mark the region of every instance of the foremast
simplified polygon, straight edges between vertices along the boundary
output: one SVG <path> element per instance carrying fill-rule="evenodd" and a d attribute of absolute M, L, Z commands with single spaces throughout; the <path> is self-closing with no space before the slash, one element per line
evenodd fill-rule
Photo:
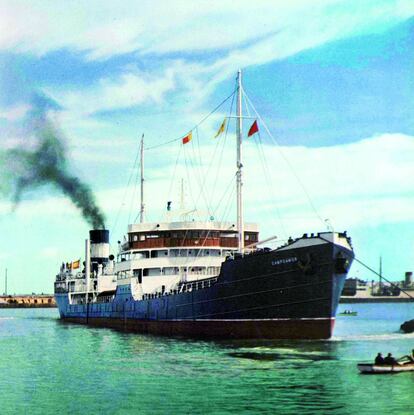
<path fill-rule="evenodd" d="M 144 212 L 145 208 L 144 199 L 144 134 L 142 134 L 140 150 L 140 203 L 140 223 L 144 223 Z"/>

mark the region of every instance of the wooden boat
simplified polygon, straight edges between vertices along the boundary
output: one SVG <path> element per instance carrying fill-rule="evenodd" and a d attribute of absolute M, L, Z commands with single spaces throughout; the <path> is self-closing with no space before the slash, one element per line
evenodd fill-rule
<path fill-rule="evenodd" d="M 403 363 L 398 363 L 394 365 L 377 365 L 369 363 L 358 363 L 357 366 L 359 370 L 362 374 L 387 374 L 414 371 L 414 363 L 409 363 L 401 364 Z"/>

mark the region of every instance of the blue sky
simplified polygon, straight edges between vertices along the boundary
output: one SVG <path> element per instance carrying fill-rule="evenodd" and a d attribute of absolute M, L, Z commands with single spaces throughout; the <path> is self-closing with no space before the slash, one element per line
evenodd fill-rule
<path fill-rule="evenodd" d="M 413 180 L 414 174 L 414 46 L 414 4 L 410 1 L 318 1 L 285 1 L 239 2 L 236 10 L 232 1 L 194 1 L 175 1 L 87 1 L 3 1 L 0 5 L 0 122 L 1 150 L 33 146 L 33 139 L 26 117 L 41 101 L 63 134 L 71 171 L 91 186 L 106 216 L 114 247 L 138 212 L 135 184 L 127 186 L 140 135 L 145 132 L 147 147 L 183 136 L 233 90 L 237 68 L 243 68 L 244 89 L 273 136 L 266 135 L 264 123 L 259 122 L 262 146 L 252 140 L 245 145 L 246 190 L 246 220 L 259 222 L 263 238 L 275 234 L 281 239 L 326 229 L 323 220 L 328 218 L 335 230 L 349 230 L 357 256 L 375 268 L 382 254 L 385 274 L 395 280 L 403 278 L 404 271 L 414 270 Z M 0 202 L 0 287 L 4 268 L 8 266 L 11 292 L 51 292 L 54 276 L 61 262 L 83 257 L 83 243 L 89 227 L 69 201 L 50 185 L 26 193 L 19 207 L 14 212 L 6 194 Z M 166 200 L 172 199 L 177 206 L 180 177 L 186 178 L 186 207 L 206 211 L 199 188 L 204 179 L 216 191 L 209 193 L 211 205 L 218 204 L 234 174 L 234 152 L 231 135 L 218 143 L 211 139 L 229 108 L 229 102 L 199 128 L 195 146 L 180 150 L 179 143 L 146 152 L 148 219 L 161 221 Z M 369 280 L 374 277 L 356 265 L 350 273 Z M 191 172 L 184 166 L 193 156 Z"/>

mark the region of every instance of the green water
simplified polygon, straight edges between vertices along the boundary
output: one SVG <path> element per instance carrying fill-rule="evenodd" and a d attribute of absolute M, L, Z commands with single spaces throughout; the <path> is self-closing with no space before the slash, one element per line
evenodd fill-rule
<path fill-rule="evenodd" d="M 360 375 L 356 368 L 356 362 L 372 359 L 378 351 L 402 355 L 414 348 L 414 335 L 398 334 L 398 327 L 403 321 L 414 317 L 414 304 L 359 304 L 351 307 L 358 312 L 358 317 L 338 317 L 334 338 L 329 341 L 284 341 L 255 343 L 191 341 L 123 333 L 108 329 L 98 329 L 59 322 L 56 309 L 0 310 L 0 414 L 211 414 L 315 414 L 410 414 L 414 413 L 414 372 L 393 375 L 373 376 Z"/>

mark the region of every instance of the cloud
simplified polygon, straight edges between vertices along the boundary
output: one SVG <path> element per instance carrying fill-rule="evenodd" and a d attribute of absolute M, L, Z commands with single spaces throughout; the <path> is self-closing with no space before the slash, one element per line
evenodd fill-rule
<path fill-rule="evenodd" d="M 293 235 L 309 231 L 318 231 L 324 228 L 323 219 L 329 218 L 336 231 L 364 225 L 377 226 L 393 223 L 411 223 L 414 219 L 414 212 L 410 207 L 414 202 L 411 179 L 414 175 L 414 137 L 398 134 L 385 134 L 350 144 L 316 148 L 263 146 L 267 161 L 257 161 L 257 146 L 251 141 L 246 143 L 244 148 L 245 202 L 246 221 L 259 221 L 264 236 L 280 227 L 277 212 L 282 218 L 286 232 Z M 220 154 L 215 150 L 216 142 L 206 145 L 202 143 L 200 150 L 204 157 L 198 161 L 198 150 L 188 150 L 186 162 L 182 153 L 173 175 L 175 161 L 172 147 L 156 149 L 156 167 L 147 168 L 145 190 L 147 214 L 149 220 L 157 221 L 165 219 L 165 208 L 167 200 L 172 200 L 174 210 L 180 205 L 180 180 L 185 177 L 186 206 L 189 211 L 193 209 L 195 201 L 203 219 L 207 220 L 211 213 L 206 209 L 204 196 L 199 194 L 201 186 L 205 185 L 205 195 L 213 207 L 217 207 L 221 198 L 222 208 L 214 210 L 217 221 L 221 220 L 225 211 L 228 221 L 234 217 L 234 210 L 224 209 L 233 189 L 235 166 L 233 146 L 225 146 L 222 165 L 218 175 L 216 162 L 209 166 L 213 153 Z M 108 217 L 108 224 L 113 226 L 116 216 L 120 215 L 125 226 L 128 216 L 131 222 L 138 213 L 139 205 L 137 187 L 133 182 L 128 189 L 124 187 L 96 192 L 97 199 Z M 23 202 L 16 214 L 34 219 L 38 215 L 52 215 L 57 211 L 68 217 L 77 217 L 78 213 L 73 206 L 62 198 L 54 197 L 47 200 L 29 201 Z M 279 152 L 284 153 L 301 181 L 300 186 Z M 302 184 L 318 211 L 319 219 L 312 209 L 303 190 Z M 155 155 L 148 150 L 145 158 L 150 162 Z M 0 212 L 7 213 L 4 203 L 0 205 Z M 268 176 L 263 169 L 265 164 L 268 168 Z"/>
<path fill-rule="evenodd" d="M 87 88 L 46 86 L 42 89 L 68 111 L 78 118 L 101 111 L 110 111 L 151 104 L 160 105 L 168 94 L 175 93 L 175 101 L 185 96 L 192 110 L 203 102 L 221 81 L 234 74 L 237 69 L 285 58 L 307 49 L 319 46 L 325 43 L 362 33 L 380 30 L 414 15 L 414 5 L 408 1 L 380 1 L 375 3 L 352 1 L 314 1 L 310 9 L 308 1 L 283 2 L 261 1 L 259 7 L 245 0 L 235 9 L 233 1 L 202 2 L 195 3 L 185 1 L 164 2 L 154 6 L 154 2 L 126 2 L 116 6 L 110 2 L 72 2 L 70 7 L 60 2 L 46 2 L 31 4 L 16 2 L 3 5 L 3 25 L 10 28 L 0 38 L 0 48 L 26 53 L 44 54 L 51 51 L 65 48 L 86 53 L 88 59 L 103 59 L 135 51 L 141 69 L 128 66 L 116 71 L 112 76 L 98 79 Z M 64 19 L 58 17 L 65 9 Z M 182 58 L 175 58 L 178 52 Z"/>
<path fill-rule="evenodd" d="M 175 93 L 175 102 L 186 96 L 187 109 L 197 109 L 221 81 L 234 74 L 237 69 L 281 59 L 328 42 L 366 32 L 372 32 L 399 22 L 414 14 L 414 5 L 408 1 L 380 1 L 375 3 L 352 1 L 313 1 L 311 9 L 307 0 L 288 2 L 262 1 L 259 6 L 242 0 L 236 9 L 232 0 L 198 2 L 176 1 L 155 3 L 151 1 L 125 2 L 120 5 L 105 1 L 74 2 L 47 1 L 34 3 L 21 1 L 3 2 L 0 6 L 0 26 L 6 29 L 0 32 L 0 49 L 16 52 L 42 55 L 61 49 L 84 52 L 88 59 L 104 59 L 134 51 L 140 64 L 140 70 L 128 65 L 110 76 L 102 77 L 81 90 L 76 86 L 43 86 L 42 90 L 60 104 L 73 120 L 86 122 L 87 116 L 95 113 L 130 108 L 139 105 L 160 105 L 168 94 Z M 25 107 L 21 106 L 0 114 L 9 121 L 22 115 Z M 182 58 L 175 58 L 178 52 Z"/>
<path fill-rule="evenodd" d="M 242 46 L 248 43 L 256 43 L 257 47 L 267 49 L 260 40 L 272 34 L 281 33 L 280 42 L 287 38 L 289 42 L 278 46 L 295 48 L 295 37 L 306 43 L 315 43 L 310 39 L 319 37 L 318 33 L 344 36 L 386 24 L 391 24 L 409 17 L 413 14 L 413 4 L 408 0 L 366 2 L 337 0 L 333 1 L 314 0 L 311 6 L 307 0 L 286 1 L 263 0 L 258 5 L 246 0 L 238 2 L 236 8 L 232 0 L 222 0 L 191 2 L 183 0 L 169 1 L 124 1 L 120 4 L 109 1 L 92 0 L 87 2 L 73 1 L 69 4 L 63 1 L 52 1 L 32 2 L 15 0 L 2 2 L 0 6 L 0 25 L 3 29 L 0 35 L 0 49 L 43 55 L 54 50 L 68 48 L 87 53 L 89 59 L 103 59 L 116 55 L 133 52 L 162 54 L 175 52 L 220 51 Z M 297 29 L 304 34 L 302 28 L 312 28 L 312 32 L 306 32 L 308 39 L 296 35 Z M 295 36 L 286 36 L 282 33 Z"/>
<path fill-rule="evenodd" d="M 115 79 L 100 79 L 97 84 L 81 91 L 60 91 L 44 90 L 51 96 L 68 110 L 82 114 L 89 114 L 101 111 L 106 111 L 129 107 L 144 103 L 160 103 L 166 93 L 174 88 L 174 71 L 168 68 L 162 76 L 152 76 L 142 73 L 126 73 Z"/>

